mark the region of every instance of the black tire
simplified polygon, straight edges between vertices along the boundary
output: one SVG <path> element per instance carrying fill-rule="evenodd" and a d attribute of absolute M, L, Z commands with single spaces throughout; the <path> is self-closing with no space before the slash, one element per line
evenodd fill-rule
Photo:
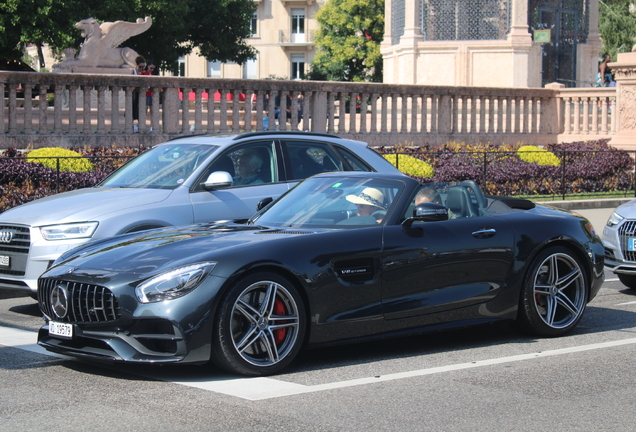
<path fill-rule="evenodd" d="M 534 259 L 527 273 L 521 294 L 519 311 L 517 321 L 522 330 L 537 336 L 548 337 L 562 336 L 574 329 L 583 315 L 587 302 L 589 287 L 589 282 L 580 259 L 569 249 L 562 247 L 552 247 L 543 251 Z"/>
<path fill-rule="evenodd" d="M 277 373 L 287 366 L 296 356 L 301 348 L 305 334 L 306 318 L 303 300 L 291 282 L 278 274 L 267 272 L 260 272 L 248 276 L 236 283 L 223 298 L 216 317 L 212 338 L 212 361 L 218 366 L 228 371 L 249 376 L 264 376 Z"/>
<path fill-rule="evenodd" d="M 636 275 L 628 274 L 617 273 L 617 275 L 622 284 L 626 286 L 627 288 L 632 289 L 636 289 Z"/>

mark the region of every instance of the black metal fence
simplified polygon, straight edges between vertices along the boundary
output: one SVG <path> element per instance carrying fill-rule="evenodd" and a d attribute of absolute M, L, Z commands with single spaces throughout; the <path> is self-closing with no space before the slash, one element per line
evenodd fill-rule
<path fill-rule="evenodd" d="M 384 155 L 389 154 L 399 155 L 392 159 L 397 168 L 406 173 L 423 181 L 448 181 L 475 180 L 486 193 L 494 195 L 523 196 L 545 200 L 556 200 L 610 197 L 636 197 L 636 152 L 620 150 L 564 150 L 540 153 L 533 151 L 453 151 L 437 148 L 425 151 L 415 148 L 399 152 L 381 151 Z M 402 161 L 401 155 L 414 157 L 428 164 L 431 172 L 424 175 Z M 551 156 L 548 164 L 527 162 L 523 160 L 523 155 L 538 155 Z"/>
<path fill-rule="evenodd" d="M 548 200 L 589 199 L 607 197 L 636 197 L 635 170 L 636 153 L 619 150 L 581 151 L 567 150 L 552 152 L 559 160 L 551 165 L 523 162 L 518 151 L 489 150 L 485 151 L 455 151 L 437 148 L 424 151 L 420 148 L 409 148 L 404 151 L 376 148 L 383 155 L 395 155 L 394 160 L 397 167 L 407 174 L 423 181 L 458 181 L 468 179 L 475 180 L 486 194 L 528 197 L 532 199 Z M 116 169 L 135 156 L 88 156 L 27 158 L 33 161 L 48 159 L 48 168 L 38 163 L 26 163 L 27 156 L 0 157 L 0 212 L 28 201 L 61 192 L 95 185 Z M 72 159 L 85 159 L 91 162 L 94 170 L 85 172 L 69 172 L 64 162 Z M 409 156 L 427 164 L 427 171 L 423 172 L 409 166 Z"/>

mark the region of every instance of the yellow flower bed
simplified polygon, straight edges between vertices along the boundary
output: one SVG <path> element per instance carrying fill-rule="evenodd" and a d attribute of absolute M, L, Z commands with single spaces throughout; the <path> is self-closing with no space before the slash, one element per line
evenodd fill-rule
<path fill-rule="evenodd" d="M 550 166 L 559 166 L 561 161 L 555 154 L 551 152 L 532 145 L 525 145 L 520 147 L 517 151 L 520 159 L 526 162 L 531 163 L 535 163 L 539 165 Z"/>
<path fill-rule="evenodd" d="M 57 169 L 58 158 L 59 156 L 59 167 L 60 171 L 84 172 L 93 171 L 94 168 L 92 163 L 88 159 L 84 158 L 78 153 L 67 149 L 59 148 L 41 148 L 29 152 L 27 160 L 29 162 L 34 162 L 53 169 Z"/>
<path fill-rule="evenodd" d="M 428 163 L 409 155 L 403 154 L 395 155 L 397 154 L 385 154 L 383 157 L 405 174 L 419 177 L 428 178 L 433 177 L 434 173 L 434 168 Z"/>

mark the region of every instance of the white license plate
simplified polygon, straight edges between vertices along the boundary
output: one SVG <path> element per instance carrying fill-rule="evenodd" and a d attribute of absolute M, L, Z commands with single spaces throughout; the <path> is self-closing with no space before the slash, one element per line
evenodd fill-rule
<path fill-rule="evenodd" d="M 628 240 L 628 251 L 636 251 L 636 238 L 631 238 L 629 239 Z"/>
<path fill-rule="evenodd" d="M 4 266 L 9 267 L 10 265 L 10 257 L 8 256 L 0 256 L 0 266 Z"/>
<path fill-rule="evenodd" d="M 49 335 L 58 336 L 60 337 L 71 338 L 73 337 L 73 324 L 60 323 L 52 321 L 49 321 Z"/>

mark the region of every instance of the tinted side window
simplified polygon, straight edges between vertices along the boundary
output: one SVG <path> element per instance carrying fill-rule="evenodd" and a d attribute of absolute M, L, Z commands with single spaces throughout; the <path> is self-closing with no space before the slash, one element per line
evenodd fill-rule
<path fill-rule="evenodd" d="M 313 142 L 293 141 L 286 141 L 285 144 L 288 155 L 289 165 L 287 172 L 287 180 L 301 180 L 319 173 L 343 170 L 343 166 L 341 161 L 333 151 L 330 146 L 324 143 Z"/>
<path fill-rule="evenodd" d="M 211 165 L 207 172 L 205 177 L 211 173 L 217 171 L 226 171 L 233 177 L 234 181 L 233 186 L 240 186 L 271 183 L 277 182 L 279 177 L 277 163 L 275 142 L 258 142 L 236 147 L 231 150 L 220 155 Z"/>
<path fill-rule="evenodd" d="M 358 157 L 349 151 L 343 148 L 338 147 L 337 150 L 345 161 L 349 164 L 351 170 L 356 171 L 360 171 L 369 172 L 373 170 L 370 167 Z"/>

